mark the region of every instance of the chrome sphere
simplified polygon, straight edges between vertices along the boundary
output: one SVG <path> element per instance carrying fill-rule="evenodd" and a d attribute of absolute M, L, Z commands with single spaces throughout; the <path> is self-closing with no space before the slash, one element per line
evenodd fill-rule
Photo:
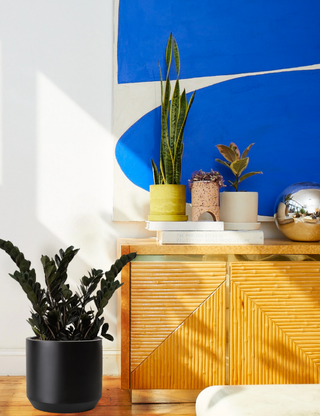
<path fill-rule="evenodd" d="M 288 238 L 295 241 L 320 241 L 320 184 L 312 182 L 300 182 L 287 187 L 279 196 L 276 201 L 274 219 L 279 230 Z"/>

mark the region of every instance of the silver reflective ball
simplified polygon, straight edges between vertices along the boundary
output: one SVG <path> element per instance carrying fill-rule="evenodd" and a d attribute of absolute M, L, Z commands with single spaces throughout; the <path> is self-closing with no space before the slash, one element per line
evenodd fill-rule
<path fill-rule="evenodd" d="M 312 182 L 299 182 L 288 187 L 278 196 L 275 206 L 275 215 L 274 213 L 275 222 L 279 230 L 288 238 L 295 241 L 320 241 L 320 218 L 319 214 L 320 206 L 320 184 Z"/>

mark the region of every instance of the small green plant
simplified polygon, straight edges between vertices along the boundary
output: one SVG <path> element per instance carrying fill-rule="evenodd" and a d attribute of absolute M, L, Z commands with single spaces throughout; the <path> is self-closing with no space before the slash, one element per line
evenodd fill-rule
<path fill-rule="evenodd" d="M 0 239 L 0 248 L 6 252 L 18 267 L 17 271 L 9 275 L 19 283 L 32 305 L 31 317 L 28 321 L 39 340 L 88 340 L 96 338 L 100 330 L 103 337 L 111 341 L 113 337 L 108 332 L 109 325 L 105 323 L 102 314 L 105 307 L 114 293 L 122 284 L 115 278 L 124 266 L 136 257 L 136 252 L 121 256 L 106 273 L 101 270 L 92 269 L 88 276 L 82 276 L 80 283 L 80 294 L 71 292 L 70 286 L 66 283 L 68 266 L 79 250 L 71 246 L 64 251 L 62 250 L 52 259 L 45 255 L 40 258 L 44 270 L 46 289 L 41 288 L 40 283 L 36 281 L 36 272 L 31 267 L 30 261 L 26 260 L 23 253 L 9 241 Z M 88 309 L 88 304 L 93 301 L 97 310 Z M 99 283 L 101 287 L 95 292 Z"/>
<path fill-rule="evenodd" d="M 158 169 L 153 159 L 151 159 L 152 168 L 153 172 L 154 184 L 180 184 L 181 178 L 182 159 L 183 149 L 183 138 L 184 130 L 188 114 L 194 99 L 195 92 L 193 93 L 188 104 L 185 90 L 180 94 L 179 74 L 180 72 L 180 58 L 177 44 L 171 33 L 167 43 L 165 59 L 167 71 L 165 84 L 163 80 L 160 65 L 159 63 L 161 87 L 161 135 L 160 158 L 160 167 Z M 171 101 L 170 102 L 171 86 L 169 75 L 172 59 L 172 54 L 174 55 L 177 77 L 175 84 Z"/>
<path fill-rule="evenodd" d="M 200 169 L 199 171 L 192 172 L 191 179 L 188 180 L 189 185 L 189 189 L 191 189 L 194 182 L 202 181 L 207 182 L 213 182 L 218 184 L 219 188 L 226 186 L 224 184 L 222 175 L 217 171 L 213 171 L 213 169 L 212 168 L 210 172 L 204 172 L 204 171 Z"/>
<path fill-rule="evenodd" d="M 250 144 L 244 151 L 241 156 L 238 146 L 234 143 L 230 143 L 229 147 L 221 144 L 216 146 L 221 154 L 226 160 L 215 159 L 217 162 L 222 164 L 230 169 L 235 176 L 235 181 L 227 181 L 238 191 L 239 185 L 242 181 L 254 175 L 263 173 L 261 171 L 251 172 L 244 174 L 243 173 L 247 167 L 249 162 L 249 157 L 247 157 L 249 151 L 254 144 L 254 143 Z"/>

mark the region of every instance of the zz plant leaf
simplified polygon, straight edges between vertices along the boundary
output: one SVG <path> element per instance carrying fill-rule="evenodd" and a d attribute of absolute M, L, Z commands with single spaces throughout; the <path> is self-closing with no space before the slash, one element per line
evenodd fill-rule
<path fill-rule="evenodd" d="M 101 332 L 101 336 L 109 340 L 113 340 L 113 336 L 108 333 L 109 324 L 104 323 L 103 311 L 116 290 L 122 286 L 116 278 L 124 266 L 136 257 L 136 253 L 131 253 L 124 255 L 113 264 L 108 272 L 98 269 L 92 269 L 88 276 L 83 276 L 80 282 L 80 293 L 73 293 L 66 281 L 68 276 L 67 270 L 70 263 L 79 251 L 72 246 L 68 247 L 65 251 L 61 250 L 52 260 L 47 256 L 41 257 L 45 278 L 46 288 L 41 288 L 40 283 L 36 281 L 35 269 L 31 269 L 31 262 L 25 259 L 24 254 L 15 246 L 11 242 L 0 239 L 0 248 L 10 256 L 18 268 L 10 277 L 18 282 L 32 304 L 31 318 L 27 320 L 38 340 L 73 340 L 94 339 Z M 96 306 L 96 311 L 91 308 L 92 301 Z M 96 293 L 95 291 L 100 283 L 100 288 Z"/>

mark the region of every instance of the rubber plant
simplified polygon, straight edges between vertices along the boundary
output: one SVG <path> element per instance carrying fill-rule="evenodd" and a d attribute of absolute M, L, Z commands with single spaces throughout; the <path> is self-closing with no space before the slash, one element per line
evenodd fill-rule
<path fill-rule="evenodd" d="M 77 340 L 91 340 L 98 336 L 101 329 L 101 336 L 111 341 L 113 337 L 108 331 L 109 325 L 104 322 L 103 311 L 114 293 L 122 284 L 115 278 L 124 266 L 136 257 L 136 252 L 121 256 L 111 267 L 106 273 L 99 269 L 92 269 L 87 276 L 83 276 L 80 281 L 80 293 L 73 293 L 66 281 L 68 276 L 67 271 L 69 265 L 79 250 L 70 245 L 65 251 L 61 250 L 53 259 L 45 255 L 41 256 L 41 262 L 44 270 L 46 289 L 42 288 L 39 282 L 37 282 L 35 269 L 31 268 L 31 262 L 25 259 L 24 254 L 15 246 L 11 242 L 0 239 L 0 248 L 10 256 L 18 268 L 10 277 L 18 282 L 32 304 L 31 318 L 27 320 L 39 340 L 54 340 L 58 341 Z M 88 307 L 92 301 L 95 305 L 95 311 Z M 96 291 L 99 284 L 100 288 Z"/>
<path fill-rule="evenodd" d="M 160 157 L 160 165 L 159 170 L 152 158 L 151 161 L 153 172 L 154 184 L 175 184 L 179 185 L 181 180 L 182 157 L 183 151 L 183 137 L 186 121 L 192 104 L 194 100 L 195 92 L 192 95 L 188 103 L 185 90 L 180 94 L 179 74 L 180 72 L 180 57 L 177 42 L 170 33 L 166 49 L 165 61 L 166 63 L 166 78 L 164 83 L 161 70 L 159 63 L 161 90 L 161 134 Z M 172 54 L 174 58 L 177 76 L 175 83 L 171 100 L 170 101 L 171 91 L 171 84 L 169 76 L 172 60 Z"/>
<path fill-rule="evenodd" d="M 229 183 L 234 187 L 236 191 L 239 191 L 239 184 L 244 180 L 254 175 L 263 173 L 260 171 L 251 172 L 243 174 L 244 170 L 247 168 L 249 161 L 249 157 L 247 156 L 250 150 L 254 143 L 250 144 L 244 151 L 241 156 L 238 146 L 234 143 L 230 143 L 230 145 L 228 146 L 220 144 L 216 146 L 221 154 L 226 160 L 215 159 L 217 162 L 222 164 L 230 169 L 235 176 L 235 180 L 233 181 L 228 180 Z"/>

